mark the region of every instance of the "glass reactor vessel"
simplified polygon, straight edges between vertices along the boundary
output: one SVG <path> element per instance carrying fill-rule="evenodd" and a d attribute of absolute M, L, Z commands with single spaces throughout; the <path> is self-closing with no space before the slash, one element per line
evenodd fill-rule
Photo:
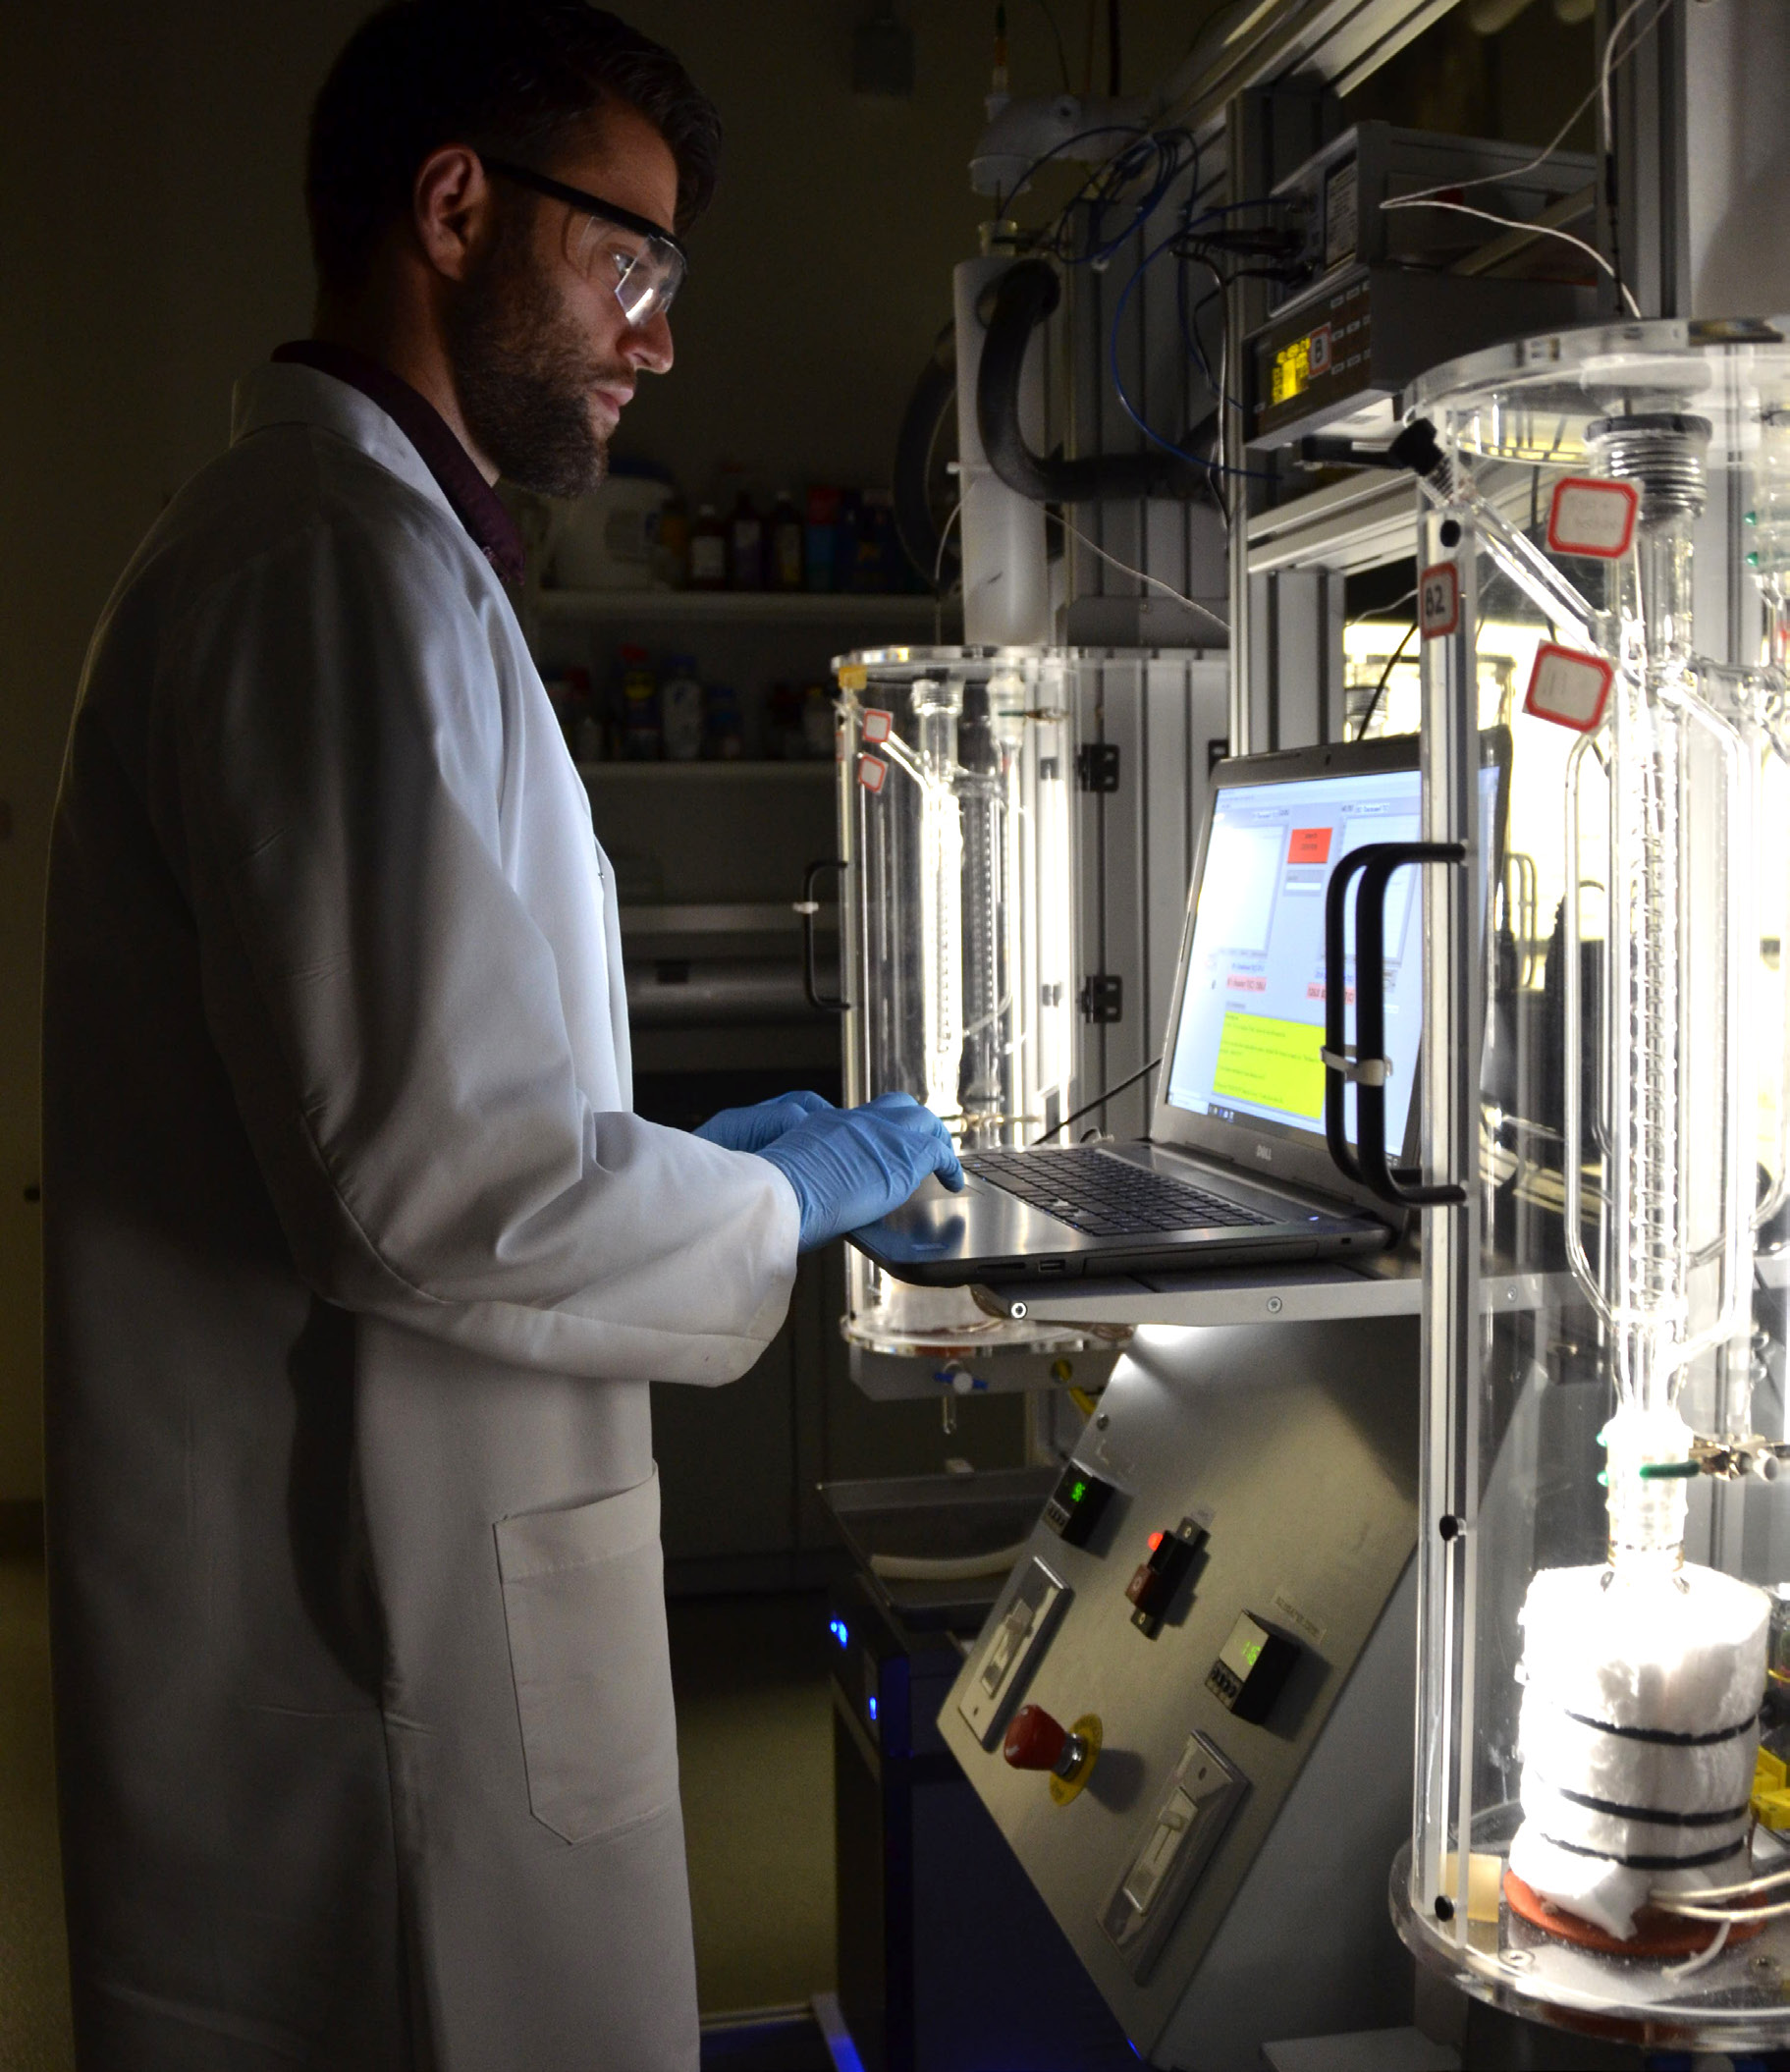
<path fill-rule="evenodd" d="M 843 1081 L 848 1104 L 905 1090 L 945 1118 L 962 1152 L 1027 1145 L 1068 1118 L 1074 1063 L 1074 842 L 1071 657 L 1049 649 L 985 647 L 865 650 L 837 660 L 839 818 L 842 863 Z M 1106 1336 L 991 1318 L 966 1290 L 921 1288 L 896 1281 L 848 1247 L 846 1340 L 870 1351 L 965 1362 L 998 1352 L 1040 1359 L 1039 1383 L 1051 1381 L 1045 1356 L 1107 1348 Z"/>
<path fill-rule="evenodd" d="M 1676 2049 L 1790 2044 L 1790 1475 L 1784 1476 L 1785 928 L 1790 877 L 1790 353 L 1783 325 L 1660 322 L 1547 336 L 1460 360 L 1418 384 L 1408 413 L 1435 426 L 1438 454 L 1422 486 L 1418 563 L 1425 836 L 1457 858 L 1423 865 L 1428 942 L 1423 1179 L 1447 1197 L 1424 1215 L 1424 1415 L 1416 1796 L 1412 1844 L 1393 1869 L 1392 1905 L 1407 1944 L 1471 1993 L 1518 2012 Z M 1510 772 L 1497 825 L 1483 825 L 1472 775 L 1485 728 L 1501 729 Z"/>

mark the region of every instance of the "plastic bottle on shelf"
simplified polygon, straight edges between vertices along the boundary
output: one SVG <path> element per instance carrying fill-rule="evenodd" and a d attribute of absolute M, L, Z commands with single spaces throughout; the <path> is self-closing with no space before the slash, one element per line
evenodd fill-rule
<path fill-rule="evenodd" d="M 655 559 L 656 572 L 660 580 L 680 589 L 688 585 L 690 578 L 690 540 L 691 524 L 688 505 L 681 495 L 675 493 L 660 512 Z"/>
<path fill-rule="evenodd" d="M 729 583 L 733 589 L 754 591 L 765 588 L 765 523 L 747 489 L 741 486 L 729 521 Z"/>
<path fill-rule="evenodd" d="M 691 588 L 716 590 L 726 588 L 728 581 L 728 530 L 713 504 L 702 504 L 689 535 L 689 584 Z"/>
<path fill-rule="evenodd" d="M 807 491 L 804 548 L 805 586 L 811 591 L 828 592 L 836 588 L 835 549 L 841 493 L 836 487 L 814 486 Z"/>
<path fill-rule="evenodd" d="M 661 724 L 666 757 L 674 761 L 695 761 L 702 755 L 705 724 L 704 693 L 693 657 L 686 654 L 669 657 L 659 694 Z"/>
<path fill-rule="evenodd" d="M 783 591 L 798 591 L 804 585 L 805 530 L 803 520 L 790 492 L 786 489 L 778 491 L 770 525 L 770 586 Z"/>
<path fill-rule="evenodd" d="M 802 743 L 809 759 L 830 760 L 835 756 L 835 707 L 828 687 L 814 682 L 805 688 L 800 715 Z"/>
<path fill-rule="evenodd" d="M 637 645 L 623 645 L 618 653 L 621 666 L 622 754 L 628 760 L 655 760 L 661 756 L 663 745 L 662 722 L 658 687 L 645 650 Z"/>
<path fill-rule="evenodd" d="M 726 685 L 712 685 L 706 689 L 705 708 L 709 754 L 719 760 L 739 760 L 745 755 L 744 728 L 739 698 L 735 689 Z"/>

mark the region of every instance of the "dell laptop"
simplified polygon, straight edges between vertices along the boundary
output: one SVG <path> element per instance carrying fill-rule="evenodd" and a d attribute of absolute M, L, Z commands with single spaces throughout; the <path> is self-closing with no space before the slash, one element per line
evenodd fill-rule
<path fill-rule="evenodd" d="M 1404 1213 L 1341 1174 L 1329 1153 L 1324 1124 L 1325 908 L 1330 870 L 1362 845 L 1420 839 L 1420 785 L 1415 736 L 1234 758 L 1220 765 L 1190 896 L 1149 1137 L 1133 1141 L 966 1153 L 964 1191 L 953 1195 L 933 1178 L 899 1211 L 851 1234 L 851 1241 L 895 1278 L 923 1284 L 996 1283 L 1344 1257 L 1383 1249 L 1401 1231 Z M 1397 1148 L 1413 1134 L 1424 989 L 1421 871 L 1408 866 L 1393 875 L 1384 901 L 1386 1142 Z M 1497 853 L 1507 751 L 1501 731 L 1484 736 L 1479 821 Z M 1482 916 L 1487 880 L 1480 861 L 1476 877 Z M 1353 1087 L 1345 1111 L 1354 1143 Z"/>

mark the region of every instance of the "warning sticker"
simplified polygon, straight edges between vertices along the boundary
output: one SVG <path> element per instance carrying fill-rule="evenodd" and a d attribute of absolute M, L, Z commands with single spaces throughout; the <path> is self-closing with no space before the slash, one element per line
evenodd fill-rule
<path fill-rule="evenodd" d="M 1613 665 L 1603 658 L 1545 642 L 1538 648 L 1524 704 L 1525 712 L 1576 731 L 1591 732 L 1600 725 L 1614 673 Z"/>
<path fill-rule="evenodd" d="M 1426 640 L 1449 634 L 1458 628 L 1460 617 L 1459 576 L 1454 563 L 1442 563 L 1425 570 L 1420 577 L 1419 596 L 1419 619 L 1422 638 Z"/>
<path fill-rule="evenodd" d="M 1630 483 L 1569 476 L 1554 486 L 1546 539 L 1551 552 L 1615 560 L 1627 553 L 1633 538 L 1638 509 L 1638 493 Z"/>
<path fill-rule="evenodd" d="M 858 783 L 869 791 L 876 792 L 882 789 L 888 772 L 888 765 L 880 758 L 863 753 L 858 759 L 856 775 Z"/>
<path fill-rule="evenodd" d="M 863 739 L 868 742 L 879 743 L 889 739 L 893 729 L 893 713 L 887 710 L 876 708 L 866 708 L 863 712 L 861 722 L 861 732 Z"/>

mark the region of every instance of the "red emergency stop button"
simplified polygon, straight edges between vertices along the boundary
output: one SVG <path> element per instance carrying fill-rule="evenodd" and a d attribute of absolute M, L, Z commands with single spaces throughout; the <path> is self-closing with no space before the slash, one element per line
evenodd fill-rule
<path fill-rule="evenodd" d="M 1066 1729 L 1038 1705 L 1027 1705 L 1017 1712 L 1008 1727 L 1003 1746 L 1003 1757 L 1010 1766 L 1023 1770 L 1054 1771 L 1069 1738 Z"/>

